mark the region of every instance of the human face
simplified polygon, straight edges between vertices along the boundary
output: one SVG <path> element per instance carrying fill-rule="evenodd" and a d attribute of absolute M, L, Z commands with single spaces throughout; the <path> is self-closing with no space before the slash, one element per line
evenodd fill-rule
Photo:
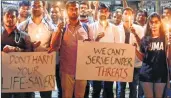
<path fill-rule="evenodd" d="M 19 15 L 22 17 L 27 18 L 29 14 L 29 8 L 31 7 L 27 6 L 21 6 L 19 9 Z"/>
<path fill-rule="evenodd" d="M 137 21 L 140 23 L 145 23 L 145 22 L 147 18 L 143 12 L 139 12 L 137 15 L 136 20 Z"/>
<path fill-rule="evenodd" d="M 122 13 L 116 12 L 113 14 L 114 23 L 115 25 L 119 25 L 121 23 L 122 17 Z"/>
<path fill-rule="evenodd" d="M 123 22 L 133 22 L 133 15 L 132 11 L 128 10 L 125 10 L 123 13 Z"/>
<path fill-rule="evenodd" d="M 87 13 L 88 7 L 86 4 L 81 4 L 80 7 L 80 16 L 85 16 L 83 17 L 88 16 L 88 11 Z"/>
<path fill-rule="evenodd" d="M 165 17 L 169 17 L 170 16 L 169 9 L 165 9 L 163 12 L 163 16 Z"/>
<path fill-rule="evenodd" d="M 153 32 L 159 31 L 161 24 L 160 20 L 156 17 L 155 17 L 151 18 L 151 20 L 149 21 L 149 25 L 151 29 L 152 33 Z"/>
<path fill-rule="evenodd" d="M 12 27 L 16 26 L 17 20 L 16 12 L 12 11 L 14 12 L 8 12 L 4 14 L 3 19 L 4 25 L 9 28 L 14 28 Z"/>
<path fill-rule="evenodd" d="M 108 19 L 109 15 L 109 10 L 106 8 L 102 8 L 104 9 L 100 9 L 99 16 L 100 21 L 106 20 L 105 21 Z"/>
<path fill-rule="evenodd" d="M 72 20 L 76 20 L 78 17 L 79 10 L 78 9 L 78 5 L 76 4 L 72 4 L 68 6 L 67 10 L 68 18 Z"/>
<path fill-rule="evenodd" d="M 32 7 L 31 5 L 32 9 L 32 13 L 34 17 L 41 17 L 39 16 L 43 15 L 43 5 L 42 1 L 36 0 L 34 1 L 32 1 Z"/>
<path fill-rule="evenodd" d="M 56 8 L 51 8 L 50 13 L 50 15 L 53 21 L 57 21 L 58 20 L 60 16 L 60 12 L 58 7 L 54 7 Z"/>

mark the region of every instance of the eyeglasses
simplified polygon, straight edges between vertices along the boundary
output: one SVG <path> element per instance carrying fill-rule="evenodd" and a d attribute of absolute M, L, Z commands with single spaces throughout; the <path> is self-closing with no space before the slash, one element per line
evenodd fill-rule
<path fill-rule="evenodd" d="M 150 24 L 159 24 L 161 22 L 159 21 L 150 21 Z"/>
<path fill-rule="evenodd" d="M 32 8 L 37 9 L 44 8 L 40 5 L 33 5 Z"/>

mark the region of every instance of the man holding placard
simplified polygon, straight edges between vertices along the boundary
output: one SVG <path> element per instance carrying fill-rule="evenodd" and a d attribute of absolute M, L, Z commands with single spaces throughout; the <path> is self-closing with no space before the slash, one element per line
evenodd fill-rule
<path fill-rule="evenodd" d="M 13 52 L 24 52 L 24 51 L 28 52 L 32 51 L 32 47 L 30 38 L 28 34 L 24 32 L 19 31 L 16 27 L 17 21 L 18 12 L 16 8 L 12 6 L 10 6 L 6 8 L 3 11 L 3 17 L 4 27 L 2 27 L 1 40 L 1 51 L 2 51 L 6 53 Z M 2 93 L 2 98 L 11 98 L 13 95 L 13 98 L 33 98 L 34 94 L 32 93 Z M 6 71 L 8 71 L 7 69 Z"/>
<path fill-rule="evenodd" d="M 61 49 L 60 50 L 60 71 L 62 90 L 62 97 L 65 98 L 72 98 L 74 92 L 74 94 L 75 98 L 83 98 L 84 96 L 86 86 L 87 82 L 86 80 L 77 80 L 75 79 L 76 67 L 77 52 L 77 48 L 78 40 L 83 40 L 88 39 L 88 33 L 85 29 L 83 24 L 80 21 L 78 15 L 79 17 L 79 9 L 78 11 L 79 6 L 76 1 L 68 1 L 66 4 L 66 9 L 69 21 L 68 19 L 68 21 L 63 30 L 63 27 L 64 23 L 60 23 L 58 26 L 57 32 L 53 38 L 51 46 L 51 50 L 50 48 L 49 52 L 56 50 L 56 46 L 55 46 L 57 43 L 57 50 Z"/>
<path fill-rule="evenodd" d="M 101 3 L 100 2 L 99 9 L 99 14 L 98 12 L 99 20 L 97 22 L 90 24 L 90 32 L 93 32 L 93 37 L 95 41 L 99 42 L 103 42 L 118 43 L 120 42 L 119 32 L 117 27 L 112 24 L 107 20 L 109 16 L 109 9 L 105 4 Z M 104 81 L 104 85 L 103 96 L 105 96 L 105 98 L 114 98 L 113 91 L 113 83 L 112 81 L 108 82 L 110 81 Z M 100 96 L 100 92 L 102 88 L 102 81 L 93 81 L 93 93 L 92 97 L 95 98 L 99 98 Z"/>
<path fill-rule="evenodd" d="M 137 47 L 138 48 L 139 48 L 140 42 L 140 38 L 144 37 L 143 36 L 143 32 L 144 30 L 141 26 L 134 24 L 133 25 L 134 16 L 133 18 L 134 14 L 134 11 L 130 8 L 128 7 L 123 10 L 123 15 L 122 20 L 123 18 L 123 24 L 119 26 L 120 31 L 120 35 L 121 41 L 122 43 L 131 44 Z M 133 82 L 129 82 L 129 86 L 130 92 L 129 97 L 132 98 L 136 98 L 137 96 L 137 82 L 139 70 L 138 68 L 134 68 L 134 73 Z M 117 95 L 118 98 L 125 98 L 125 92 L 126 86 L 126 82 L 118 82 L 117 84 L 118 88 Z M 143 64 L 142 63 L 136 56 L 135 61 L 135 67 L 139 67 Z"/>
<path fill-rule="evenodd" d="M 43 4 L 43 1 L 37 0 L 31 2 L 31 9 L 32 13 L 31 14 L 31 18 L 30 18 L 18 25 L 18 28 L 23 31 L 27 31 L 31 38 L 32 43 L 33 42 L 36 42 L 38 44 L 35 48 L 34 46 L 34 51 L 37 52 L 47 52 L 48 48 L 49 48 L 52 35 L 52 34 L 54 31 L 54 27 L 51 22 L 50 20 L 50 22 L 45 18 L 44 14 L 45 12 Z M 51 98 L 52 91 L 44 91 L 40 92 L 40 94 L 41 98 Z"/>

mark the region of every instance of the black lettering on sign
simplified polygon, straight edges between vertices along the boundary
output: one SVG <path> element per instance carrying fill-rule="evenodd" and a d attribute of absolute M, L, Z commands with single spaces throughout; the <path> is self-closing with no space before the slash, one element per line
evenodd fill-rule
<path fill-rule="evenodd" d="M 38 74 L 39 72 L 38 73 L 39 66 L 36 66 L 32 68 L 26 67 L 18 67 L 18 71 L 17 75 L 21 75 L 20 74 L 24 76 L 34 74 Z"/>
<path fill-rule="evenodd" d="M 13 84 L 13 88 L 12 86 L 13 90 L 17 84 L 15 84 L 21 82 L 19 81 L 19 77 L 15 76 L 17 77 L 14 77 Z"/>
<path fill-rule="evenodd" d="M 7 90 L 11 88 L 8 87 L 4 87 L 4 78 L 2 76 L 1 79 L 2 89 L 6 89 Z"/>
<path fill-rule="evenodd" d="M 49 87 L 50 86 L 52 88 L 56 87 L 55 86 L 55 80 L 54 82 L 55 78 L 54 77 L 56 76 L 52 75 L 47 75 L 44 79 L 44 87 Z"/>
<path fill-rule="evenodd" d="M 22 86 L 24 85 L 26 81 L 25 80 L 26 77 L 20 77 L 20 89 L 26 89 Z"/>
<path fill-rule="evenodd" d="M 55 75 L 48 75 L 46 76 L 36 76 L 24 77 L 26 76 L 20 77 L 18 76 L 10 77 L 10 80 L 9 78 L 5 78 L 4 80 L 3 76 L 1 79 L 2 83 L 2 89 L 5 90 L 11 89 L 12 90 L 19 89 L 23 90 L 21 89 L 36 88 L 48 88 L 46 87 L 51 88 L 55 88 Z M 5 81 L 10 81 L 9 84 L 5 84 Z"/>
<path fill-rule="evenodd" d="M 119 65 L 133 67 L 132 62 L 133 59 L 131 58 L 120 57 L 116 57 L 110 56 L 112 57 L 106 56 L 92 56 L 90 55 L 86 58 L 88 58 L 85 63 L 87 65 L 92 65 L 90 64 L 97 65 Z"/>
<path fill-rule="evenodd" d="M 15 56 L 13 55 L 11 55 L 10 58 L 10 64 L 12 64 L 15 60 Z"/>
<path fill-rule="evenodd" d="M 55 86 L 55 76 L 53 75 L 48 75 L 44 77 L 37 77 L 39 76 L 35 77 L 29 77 L 29 82 L 32 82 L 30 83 L 34 86 L 32 87 L 37 87 L 38 86 L 40 88 L 45 88 L 49 87 L 54 88 Z"/>
<path fill-rule="evenodd" d="M 44 55 L 30 56 L 22 56 L 10 55 L 10 58 L 9 63 L 12 64 L 52 64 L 53 62 L 53 57 L 54 59 L 53 55 Z"/>
<path fill-rule="evenodd" d="M 30 60 L 30 56 L 19 56 L 11 55 L 10 58 L 10 64 L 26 64 L 27 63 L 28 64 Z"/>
<path fill-rule="evenodd" d="M 94 53 L 97 54 L 101 54 L 106 55 L 106 49 L 108 48 L 103 47 L 105 48 L 98 49 L 94 48 Z"/>
<path fill-rule="evenodd" d="M 33 56 L 32 60 L 32 64 L 48 64 L 48 63 L 52 64 L 53 60 L 53 56 L 45 55 L 41 56 L 43 55 L 39 56 Z"/>
<path fill-rule="evenodd" d="M 97 54 L 106 55 L 115 55 L 120 56 L 118 55 L 123 56 L 126 50 L 127 49 L 117 49 L 102 47 L 104 48 L 96 49 L 98 48 L 94 48 L 94 52 L 97 56 Z"/>

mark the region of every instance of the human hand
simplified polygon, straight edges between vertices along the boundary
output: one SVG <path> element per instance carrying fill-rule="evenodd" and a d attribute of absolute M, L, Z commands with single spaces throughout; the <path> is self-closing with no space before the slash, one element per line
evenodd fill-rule
<path fill-rule="evenodd" d="M 103 37 L 105 36 L 104 32 L 102 32 L 98 34 L 96 40 L 97 41 L 98 41 Z"/>
<path fill-rule="evenodd" d="M 40 46 L 41 42 L 42 41 L 35 41 L 31 44 L 33 45 L 33 49 L 34 49 Z"/>
<path fill-rule="evenodd" d="M 3 52 L 7 53 L 10 52 L 15 52 L 15 50 L 16 50 L 14 46 L 7 45 L 3 48 Z"/>
<path fill-rule="evenodd" d="M 62 31 L 64 27 L 64 22 L 60 22 L 57 27 L 57 29 L 58 31 Z"/>
<path fill-rule="evenodd" d="M 50 47 L 48 50 L 48 53 L 50 53 L 54 51 L 56 51 L 55 48 Z"/>

